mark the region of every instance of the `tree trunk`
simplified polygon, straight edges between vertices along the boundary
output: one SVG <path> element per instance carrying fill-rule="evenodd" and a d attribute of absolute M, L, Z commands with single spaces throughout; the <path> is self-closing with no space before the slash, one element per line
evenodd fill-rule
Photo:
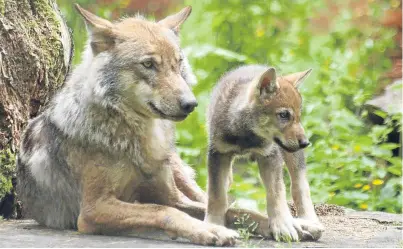
<path fill-rule="evenodd" d="M 28 120 L 38 115 L 53 95 L 63 84 L 69 70 L 73 49 L 70 33 L 60 13 L 54 0 L 0 0 L 0 215 L 7 217 L 15 216 L 15 194 L 13 190 L 13 180 L 15 176 L 15 155 L 17 151 L 21 134 Z"/>

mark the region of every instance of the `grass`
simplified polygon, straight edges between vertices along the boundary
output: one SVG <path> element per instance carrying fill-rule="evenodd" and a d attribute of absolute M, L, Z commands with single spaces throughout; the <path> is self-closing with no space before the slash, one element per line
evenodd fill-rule
<path fill-rule="evenodd" d="M 236 222 L 234 223 L 237 227 L 238 225 L 237 232 L 239 233 L 241 242 L 243 242 L 238 246 L 240 247 L 249 248 L 253 248 L 258 247 L 258 245 L 265 239 L 263 238 L 256 242 L 251 240 L 252 237 L 257 237 L 254 233 L 259 223 L 253 222 L 249 224 L 248 225 L 249 215 L 245 214 L 242 216 L 237 218 Z"/>

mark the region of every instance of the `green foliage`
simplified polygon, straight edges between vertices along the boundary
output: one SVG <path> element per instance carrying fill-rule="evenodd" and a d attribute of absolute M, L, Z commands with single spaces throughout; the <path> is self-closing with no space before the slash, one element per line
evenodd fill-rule
<path fill-rule="evenodd" d="M 344 1 L 337 1 L 342 12 L 330 20 L 329 28 L 324 32 L 314 31 L 310 19 L 317 16 L 319 12 L 326 12 L 325 5 L 328 1 L 309 1 L 305 0 L 285 1 L 257 1 L 237 0 L 215 1 L 211 0 L 197 1 L 186 0 L 185 4 L 192 5 L 193 12 L 181 31 L 182 44 L 198 79 L 198 84 L 193 88 L 199 102 L 197 110 L 177 126 L 178 149 L 183 159 L 198 171 L 198 182 L 203 188 L 206 184 L 206 152 L 207 140 L 205 124 L 205 114 L 211 89 L 223 73 L 240 65 L 255 63 L 275 65 L 282 75 L 313 68 L 313 73 L 300 88 L 304 100 L 303 113 L 303 123 L 307 134 L 313 145 L 306 149 L 309 181 L 314 202 L 324 202 L 342 205 L 357 209 L 380 210 L 400 213 L 402 210 L 401 157 L 392 157 L 392 150 L 400 145 L 386 142 L 387 135 L 396 127 L 401 130 L 401 114 L 390 116 L 379 111 L 377 115 L 385 118 L 385 125 L 371 125 L 367 119 L 367 112 L 363 107 L 364 103 L 374 95 L 376 87 L 380 84 L 380 76 L 392 66 L 384 51 L 393 46 L 394 31 L 376 25 L 366 26 L 353 25 L 353 14 Z M 265 192 L 261 183 L 256 165 L 243 162 L 234 167 L 235 173 L 231 194 L 236 197 L 240 206 L 262 210 L 265 206 Z M 86 38 L 84 26 L 77 14 L 72 9 L 70 1 L 59 0 L 59 4 L 68 19 L 69 25 L 73 29 L 77 55 L 81 51 Z M 381 11 L 388 3 L 370 2 L 369 16 L 375 20 L 380 20 Z M 109 18 L 111 11 L 117 9 L 120 1 L 116 1 L 116 5 L 96 9 L 97 14 Z M 90 0 L 78 0 L 84 7 Z"/>
<path fill-rule="evenodd" d="M 5 4 L 4 0 L 0 0 L 0 14 L 3 15 L 4 15 L 5 9 Z"/>
<path fill-rule="evenodd" d="M 10 192 L 12 188 L 12 176 L 14 176 L 15 168 L 15 156 L 8 148 L 7 150 L 3 150 L 0 154 L 0 199 Z"/>

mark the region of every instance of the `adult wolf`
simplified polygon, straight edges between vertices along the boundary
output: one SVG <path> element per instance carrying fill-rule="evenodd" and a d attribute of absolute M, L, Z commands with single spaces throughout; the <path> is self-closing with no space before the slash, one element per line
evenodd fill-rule
<path fill-rule="evenodd" d="M 269 218 L 269 227 L 266 236 L 273 236 L 276 240 L 289 239 L 294 241 L 306 238 L 319 239 L 323 229 L 315 213 L 310 196 L 309 187 L 305 174 L 305 159 L 302 149 L 308 146 L 309 142 L 304 134 L 304 130 L 300 122 L 302 98 L 296 88 L 309 74 L 310 70 L 281 77 L 277 77 L 275 68 L 259 65 L 250 65 L 241 67 L 226 74 L 219 82 L 213 91 L 207 117 L 209 136 L 208 167 L 209 174 L 208 181 L 208 205 L 205 220 L 213 224 L 224 225 L 227 200 L 227 190 L 231 180 L 232 159 L 238 155 L 250 155 L 257 159 L 261 177 L 266 188 L 267 198 L 267 210 Z M 292 180 L 292 194 L 300 219 L 293 218 L 287 205 L 284 183 L 282 178 L 283 158 L 287 164 Z"/>
<path fill-rule="evenodd" d="M 205 193 L 199 188 L 191 176 L 190 169 L 181 160 L 175 150 L 174 121 L 184 120 L 198 104 L 189 86 L 195 78 L 179 45 L 179 28 L 191 12 L 190 6 L 158 22 L 151 22 L 141 17 L 127 18 L 115 23 L 101 18 L 76 5 L 77 9 L 84 19 L 90 36 L 88 46 L 84 52 L 82 62 L 72 73 L 64 88 L 56 95 L 49 106 L 41 115 L 30 121 L 23 135 L 17 164 L 18 172 L 18 191 L 24 204 L 27 215 L 44 225 L 55 228 L 72 228 L 84 233 L 105 233 L 142 228 L 155 228 L 164 230 L 173 237 L 184 237 L 195 243 L 206 245 L 233 245 L 238 233 L 222 226 L 207 224 L 200 220 L 204 214 Z M 233 210 L 228 213 L 229 223 L 243 211 Z M 250 212 L 256 221 L 267 221 L 267 217 Z M 186 213 L 200 218 L 195 219 Z"/>

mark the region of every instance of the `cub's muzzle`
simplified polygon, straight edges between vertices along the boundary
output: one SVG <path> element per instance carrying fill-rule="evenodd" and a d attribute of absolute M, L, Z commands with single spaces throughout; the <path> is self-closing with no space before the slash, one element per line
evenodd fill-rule
<path fill-rule="evenodd" d="M 274 137 L 274 141 L 282 148 L 288 152 L 292 153 L 297 151 L 301 149 L 303 149 L 309 146 L 310 144 L 309 140 L 305 139 L 302 139 L 298 140 L 298 146 L 292 147 L 288 146 L 284 143 L 278 137 Z"/>
<path fill-rule="evenodd" d="M 308 147 L 310 145 L 310 141 L 307 139 L 306 138 L 298 140 L 299 147 L 302 149 Z"/>

